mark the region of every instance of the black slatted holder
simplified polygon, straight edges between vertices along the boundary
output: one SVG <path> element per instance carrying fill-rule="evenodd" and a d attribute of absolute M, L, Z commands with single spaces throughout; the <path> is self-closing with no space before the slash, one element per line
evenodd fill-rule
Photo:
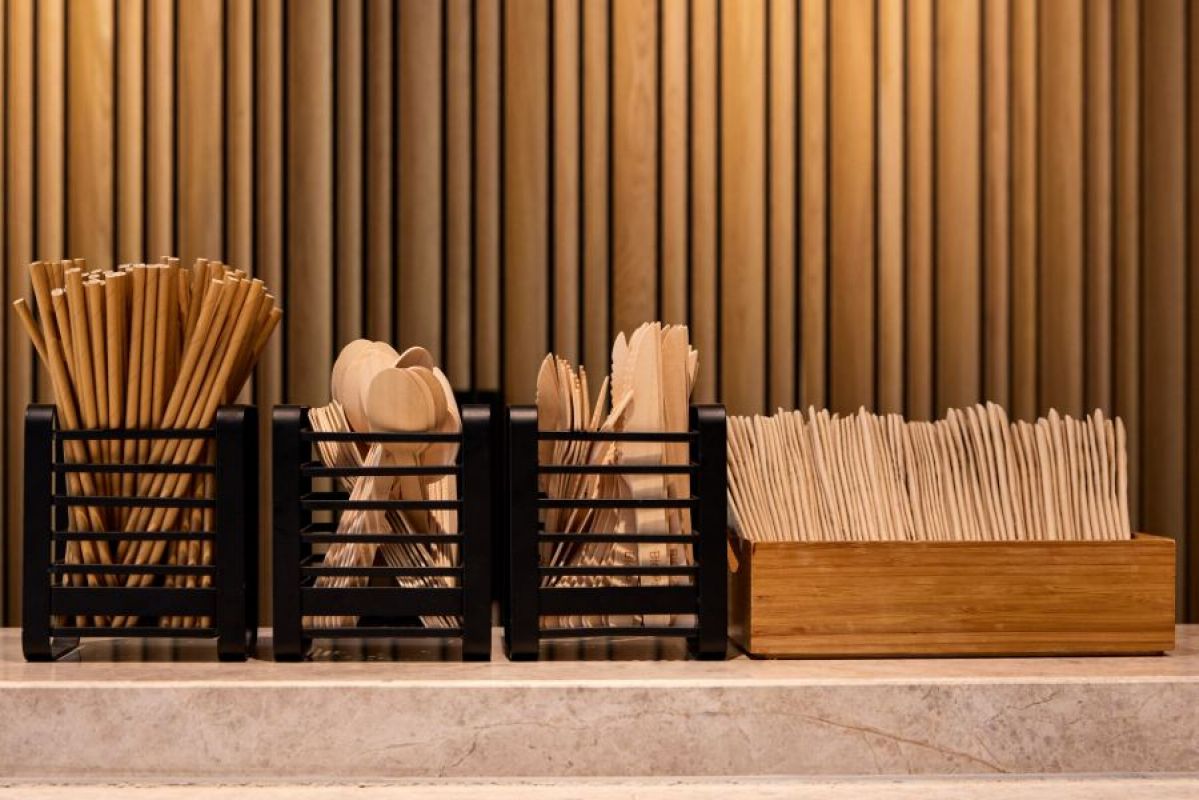
<path fill-rule="evenodd" d="M 311 428 L 306 407 L 278 406 L 273 415 L 273 547 L 274 651 L 276 660 L 297 661 L 307 656 L 314 638 L 461 638 L 464 660 L 488 660 L 491 653 L 491 506 L 492 500 L 491 417 L 487 406 L 467 405 L 461 407 L 462 433 L 383 434 L 379 433 L 321 433 Z M 315 454 L 313 448 L 317 441 L 430 443 L 453 441 L 460 443 L 457 464 L 439 466 L 326 467 Z M 454 475 L 458 485 L 457 500 L 351 500 L 345 491 L 313 491 L 313 479 L 408 475 Z M 397 543 L 457 545 L 457 564 L 443 567 L 325 566 L 320 546 L 338 543 Z M 337 533 L 340 514 L 348 510 L 429 511 L 438 509 L 456 509 L 459 531 L 434 534 L 398 534 L 394 532 Z M 455 586 L 427 587 L 398 586 L 395 578 L 456 577 Z M 345 616 L 360 618 L 357 625 L 344 627 L 305 626 L 304 617 Z M 346 587 L 317 586 L 321 576 L 351 576 L 367 578 L 367 585 Z M 427 615 L 459 617 L 458 627 L 424 627 L 418 618 Z M 314 512 L 329 512 L 330 520 L 314 521 Z"/>
<path fill-rule="evenodd" d="M 509 657 L 516 660 L 538 659 L 541 640 L 602 636 L 687 636 L 694 656 L 706 659 L 724 659 L 727 647 L 727 576 L 726 419 L 722 405 L 700 405 L 691 407 L 689 432 L 538 432 L 537 408 L 528 405 L 509 408 L 508 452 L 509 462 L 509 587 L 505 642 Z M 680 534 L 584 533 L 545 532 L 540 511 L 550 508 L 690 509 L 693 530 Z M 568 472 L 594 474 L 681 474 L 690 476 L 691 496 L 682 498 L 547 498 L 539 490 L 539 475 Z M 558 465 L 538 463 L 538 441 L 688 442 L 690 463 L 645 465 Z M 559 543 L 672 543 L 688 545 L 693 556 L 689 565 L 548 566 L 542 561 L 540 544 Z M 542 617 L 572 615 L 693 615 L 694 624 L 682 626 L 585 627 L 546 627 Z M 559 579 L 577 575 L 637 578 L 644 576 L 687 576 L 689 585 L 577 587 L 563 586 Z"/>
<path fill-rule="evenodd" d="M 254 647 L 257 628 L 257 494 L 258 450 L 256 409 L 247 405 L 218 408 L 213 427 L 186 429 L 112 429 L 58 430 L 52 405 L 32 405 L 27 409 L 25 423 L 24 478 L 23 650 L 27 661 L 49 661 L 75 649 L 81 637 L 189 637 L 216 638 L 218 656 L 222 661 L 245 660 Z M 64 441 L 166 440 L 207 440 L 215 442 L 215 463 L 188 464 L 112 463 L 74 463 L 64 458 Z M 68 524 L 68 508 L 73 507 L 214 509 L 214 531 L 77 531 Z M 212 564 L 183 566 L 160 562 L 152 565 L 80 563 L 67 558 L 68 542 L 123 542 L 211 541 Z M 213 475 L 211 494 L 176 498 L 132 495 L 83 495 L 69 493 L 69 475 L 80 473 L 130 475 Z M 193 588 L 123 585 L 130 575 L 207 577 L 210 585 Z M 125 618 L 133 624 L 118 626 L 74 626 L 76 616 Z M 174 616 L 206 618 L 212 623 L 204 627 L 166 627 L 161 618 Z M 71 585 L 73 575 L 98 576 L 83 585 Z"/>

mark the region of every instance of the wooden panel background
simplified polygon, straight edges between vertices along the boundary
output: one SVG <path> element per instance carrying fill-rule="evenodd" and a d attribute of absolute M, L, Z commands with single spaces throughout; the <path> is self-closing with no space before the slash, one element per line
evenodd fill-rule
<path fill-rule="evenodd" d="M 288 321 L 262 361 L 250 396 L 265 409 L 277 401 L 324 402 L 329 361 L 346 339 L 364 334 L 432 348 L 459 389 L 502 392 L 511 401 L 530 401 L 538 360 L 551 347 L 603 374 L 613 332 L 652 317 L 690 324 L 702 357 L 698 400 L 723 399 L 735 414 L 810 403 L 849 412 L 861 405 L 923 419 L 951 405 L 993 398 L 1024 418 L 1055 406 L 1074 415 L 1098 406 L 1129 424 L 1137 527 L 1180 539 L 1180 614 L 1199 617 L 1199 536 L 1199 451 L 1199 249 L 1189 235 L 1199 224 L 1199 16 L 1182 0 L 212 0 L 0 0 L 0 180 L 4 198 L 0 245 L 8 297 L 27 294 L 25 265 L 34 258 L 85 257 L 96 267 L 175 254 L 228 260 L 264 278 L 283 296 Z M 0 329 L 4 366 L 3 619 L 18 618 L 21 414 L 47 388 L 11 314 Z"/>

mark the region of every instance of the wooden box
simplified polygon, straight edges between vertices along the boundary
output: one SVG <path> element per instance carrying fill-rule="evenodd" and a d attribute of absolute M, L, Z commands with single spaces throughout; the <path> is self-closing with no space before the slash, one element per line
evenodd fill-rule
<path fill-rule="evenodd" d="M 733 537 L 730 558 L 730 633 L 735 642 L 754 657 L 793 657 L 1139 654 L 1160 653 L 1174 647 L 1175 593 L 1175 544 L 1171 539 L 1139 533 L 1130 541 L 1090 542 L 898 542 L 844 543 L 749 542 Z"/>

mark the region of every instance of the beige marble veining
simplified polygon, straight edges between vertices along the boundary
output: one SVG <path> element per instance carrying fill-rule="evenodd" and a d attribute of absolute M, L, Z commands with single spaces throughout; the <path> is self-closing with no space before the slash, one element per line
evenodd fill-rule
<path fill-rule="evenodd" d="M 644 644 L 595 645 L 629 661 L 565 661 L 573 648 L 554 651 L 554 660 L 517 664 L 498 657 L 489 664 L 385 660 L 396 654 L 388 646 L 344 647 L 337 657 L 359 656 L 375 660 L 217 664 L 203 645 L 88 643 L 74 662 L 24 664 L 14 632 L 0 636 L 0 775 L 144 778 L 173 775 L 293 778 L 575 776 L 873 775 L 1015 773 L 1199 772 L 1199 628 L 1181 628 L 1176 652 L 1156 658 L 800 661 L 770 662 L 738 658 L 719 663 L 650 658 L 681 654 Z"/>
<path fill-rule="evenodd" d="M 819 779 L 787 778 L 673 779 L 564 779 L 504 781 L 426 781 L 308 785 L 290 783 L 225 785 L 200 783 L 77 785 L 0 784 L 0 800 L 97 800 L 111 796 L 129 800 L 329 800 L 351 797 L 361 800 L 547 800 L 567 797 L 579 800 L 639 800 L 643 798 L 677 798 L 689 800 L 734 800 L 741 798 L 780 800 L 802 797 L 806 800 L 956 800 L 967 797 L 977 800 L 1190 800 L 1199 795 L 1199 776 L 1111 776 L 1049 777 L 1018 776 L 1014 777 L 928 778 L 863 778 Z"/>

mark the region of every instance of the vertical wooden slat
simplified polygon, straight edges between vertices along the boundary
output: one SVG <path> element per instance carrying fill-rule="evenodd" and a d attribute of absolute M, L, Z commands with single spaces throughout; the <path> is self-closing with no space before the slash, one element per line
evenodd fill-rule
<path fill-rule="evenodd" d="M 1083 255 L 1084 251 L 1083 158 L 1083 0 L 1062 0 L 1040 6 L 1042 41 L 1049 45 L 1041 48 L 1038 69 L 1040 100 L 1038 153 L 1041 166 L 1039 177 L 1040 223 L 1039 299 L 1045 304 L 1038 330 L 1041 409 L 1054 407 L 1065 413 L 1080 414 L 1083 403 Z"/>
<path fill-rule="evenodd" d="M 471 105 L 474 99 L 471 94 L 471 41 L 473 18 L 472 3 L 468 0 L 447 0 L 447 48 L 446 171 L 446 317 L 445 321 L 447 349 L 444 355 L 444 367 L 453 387 L 461 389 L 471 389 L 470 359 L 472 323 L 471 316 L 471 227 L 473 223 L 471 212 Z"/>
<path fill-rule="evenodd" d="M 1037 385 L 1038 253 L 1038 238 L 1037 80 L 1038 38 L 1036 0 L 1013 0 L 1011 10 L 1011 197 L 1010 201 L 1011 257 L 1011 410 L 1013 418 L 1030 419 L 1036 415 L 1038 407 Z"/>
<path fill-rule="evenodd" d="M 1153 43 L 1142 52 L 1143 216 L 1142 352 L 1147 355 L 1142 365 L 1142 423 L 1141 427 L 1142 521 L 1146 529 L 1175 537 L 1178 541 L 1178 564 L 1187 564 L 1189 556 L 1184 535 L 1186 443 L 1186 263 L 1185 96 L 1186 9 L 1182 0 L 1155 0 L 1142 5 L 1144 41 Z M 1177 600 L 1180 614 L 1184 611 L 1187 585 L 1185 570 L 1179 569 Z"/>
<path fill-rule="evenodd" d="M 549 20 L 546 0 L 507 0 L 504 9 L 504 147 L 504 296 L 503 321 L 505 342 L 504 381 L 508 398 L 516 403 L 533 400 L 539 359 L 548 348 L 546 321 L 549 257 L 546 225 L 550 224 L 548 189 L 548 71 Z"/>
<path fill-rule="evenodd" d="M 981 9 L 979 0 L 939 0 L 936 9 L 936 140 L 935 167 L 936 227 L 935 248 L 936 316 L 935 335 L 936 357 L 936 409 L 939 414 L 949 407 L 960 407 L 978 401 L 981 392 L 980 345 L 981 328 L 980 289 L 981 285 L 980 144 L 980 39 Z"/>
<path fill-rule="evenodd" d="M 1114 412 L 1122 417 L 1128 429 L 1128 455 L 1130 464 L 1139 465 L 1140 439 L 1140 210 L 1140 0 L 1116 0 L 1114 29 L 1115 33 L 1114 141 L 1115 155 L 1113 186 L 1115 210 L 1113 343 L 1114 347 Z M 1139 521 L 1139 499 L 1140 469 L 1132 469 L 1130 473 L 1129 501 L 1134 527 Z"/>
<path fill-rule="evenodd" d="M 388 0 L 367 0 L 366 46 L 366 170 L 366 283 L 365 332 L 370 339 L 389 341 L 393 333 L 393 270 L 394 266 L 393 195 L 393 74 L 393 43 L 392 38 L 394 5 Z"/>
<path fill-rule="evenodd" d="M 828 403 L 827 373 L 828 337 L 828 244 L 827 240 L 828 200 L 827 148 L 828 144 L 828 36 L 827 3 L 822 0 L 805 0 L 801 6 L 800 35 L 800 178 L 801 182 L 800 213 L 801 262 L 799 279 L 801 287 L 800 320 L 800 405 L 823 407 Z"/>
<path fill-rule="evenodd" d="M 67 117 L 67 171 L 68 175 L 67 212 L 68 239 L 72 257 L 86 257 L 90 268 L 111 268 L 114 252 L 113 207 L 114 163 L 113 154 L 114 0 L 80 0 L 67 4 L 68 94 L 70 101 Z"/>
<path fill-rule="evenodd" d="M 146 209 L 145 214 L 147 261 L 179 253 L 175 239 L 175 217 L 176 199 L 174 190 L 175 104 L 176 62 L 174 53 L 175 5 L 173 0 L 147 0 L 146 15 L 147 40 L 146 45 Z"/>
<path fill-rule="evenodd" d="M 33 251 L 35 257 L 42 260 L 63 258 L 65 249 L 65 88 L 65 0 L 46 0 L 36 4 L 36 68 L 35 72 L 36 112 L 36 162 L 34 169 L 37 227 Z M 36 358 L 34 396 L 48 402 L 53 396 L 49 373 Z"/>
<path fill-rule="evenodd" d="M 690 197 L 691 201 L 691 264 L 690 325 L 693 345 L 699 352 L 698 378 L 693 397 L 698 402 L 712 402 L 716 396 L 718 381 L 717 364 L 718 360 L 717 279 L 718 201 L 717 193 L 719 161 L 718 116 L 718 38 L 719 0 L 697 0 L 692 6 L 692 35 L 690 55 L 691 95 L 690 119 L 691 131 Z"/>
<path fill-rule="evenodd" d="M 933 415 L 933 111 L 933 0 L 912 0 L 908 3 L 906 133 L 907 172 L 905 193 L 907 278 L 906 331 L 906 414 L 913 419 L 926 419 Z"/>
<path fill-rule="evenodd" d="M 0 193 L 7 193 L 8 135 L 8 107 L 9 99 L 8 68 L 8 13 L 0 13 L 0 63 L 6 66 L 0 79 L 0 151 L 3 155 L 4 163 L 0 167 Z M 6 537 L 6 541 L 0 544 L 0 621 L 6 624 L 18 618 L 18 612 L 9 600 L 9 591 L 16 583 L 15 571 L 20 569 L 20 557 L 9 552 L 14 547 L 7 543 L 21 537 Z M 0 519 L 10 526 L 19 513 L 13 509 L 18 489 L 10 485 L 7 478 L 0 478 Z M 6 216 L 0 222 L 0 257 L 6 265 L 10 265 L 7 234 L 8 221 Z M 7 452 L 22 450 L 7 437 L 6 422 L 0 424 L 0 446 Z M 6 476 L 14 474 L 6 455 Z M 6 326 L 0 326 L 0 336 L 7 340 Z M 8 570 L 14 570 L 14 577 L 10 579 Z M 19 586 L 12 590 L 19 594 Z"/>
<path fill-rule="evenodd" d="M 836 411 L 851 411 L 874 405 L 875 255 L 874 209 L 874 25 L 873 3 L 868 0 L 846 0 L 831 4 L 829 12 L 829 89 L 830 93 L 829 148 L 830 376 L 830 406 Z"/>
<path fill-rule="evenodd" d="M 796 354 L 798 335 L 798 321 L 796 303 L 797 233 L 796 228 L 797 128 L 796 124 L 797 72 L 796 49 L 797 45 L 796 4 L 790 0 L 769 0 L 769 65 L 769 180 L 768 301 L 770 313 L 769 346 L 767 409 L 793 408 L 796 400 Z"/>
<path fill-rule="evenodd" d="M 983 148 L 983 272 L 984 276 L 983 327 L 984 354 L 983 397 L 1007 408 L 1010 402 L 1009 346 L 1010 342 L 1010 219 L 1010 169 L 1009 136 L 1010 114 L 1009 75 L 1010 71 L 1009 4 L 1006 0 L 986 0 L 983 13 L 984 47 L 983 82 L 984 113 Z"/>
<path fill-rule="evenodd" d="M 476 174 L 473 199 L 475 219 L 474 287 L 476 292 L 474 328 L 473 381 L 476 389 L 491 391 L 501 388 L 501 251 L 500 208 L 504 201 L 500 182 L 502 153 L 500 133 L 501 117 L 501 35 L 500 3 L 489 2 L 476 4 L 475 79 L 475 142 L 474 167 Z"/>
<path fill-rule="evenodd" d="M 1199 48 L 1194 43 L 1199 40 L 1199 16 L 1192 7 L 1187 14 L 1187 93 L 1186 97 L 1187 111 L 1186 165 L 1187 175 L 1187 284 L 1188 288 L 1187 331 L 1187 480 L 1186 559 L 1179 567 L 1188 574 L 1184 620 L 1193 623 L 1199 615 L 1199 503 L 1199 455 L 1199 397 L 1199 279 L 1199 240 L 1194 233 L 1199 227 L 1199 157 L 1199 85 Z"/>
<path fill-rule="evenodd" d="M 364 75 L 363 60 L 366 56 L 362 45 L 364 34 L 364 5 L 358 1 L 336 3 L 336 137 L 336 205 L 335 209 L 336 243 L 336 307 L 335 345 L 338 349 L 350 340 L 361 336 L 363 329 L 363 273 L 366 267 L 363 261 L 363 125 Z"/>
<path fill-rule="evenodd" d="M 225 77 L 226 170 L 225 183 L 225 240 L 222 247 L 225 259 L 239 268 L 255 273 L 253 245 L 253 62 L 253 4 L 249 2 L 227 3 L 224 44 L 227 73 Z M 236 400 L 241 403 L 251 403 L 254 393 L 252 376 Z"/>
<path fill-rule="evenodd" d="M 656 268 L 657 216 L 657 124 L 656 5 L 654 0 L 612 0 L 612 166 L 613 216 L 612 259 L 612 317 L 615 330 L 629 333 L 642 322 L 653 320 L 657 314 Z"/>
<path fill-rule="evenodd" d="M 253 41 L 254 31 L 253 4 L 248 2 L 227 3 L 226 37 L 225 48 L 228 71 L 226 78 L 226 134 L 227 138 L 226 223 L 226 256 L 233 265 L 250 270 L 255 268 L 253 248 L 253 190 L 254 184 L 253 139 L 254 123 Z"/>
<path fill-rule="evenodd" d="M 328 395 L 328 369 L 333 357 L 333 147 L 333 5 L 331 0 L 288 0 L 285 80 L 287 118 L 285 122 L 286 152 L 284 202 L 286 208 L 285 259 L 287 290 L 286 399 L 311 404 L 324 402 Z"/>
<path fill-rule="evenodd" d="M 32 3 L 9 3 L 4 14 L 3 56 L 5 65 L 4 106 L 4 189 L 3 252 L 6 265 L 4 287 L 9 297 L 28 296 L 27 264 L 33 259 L 34 234 L 33 159 L 34 86 L 34 19 Z M 14 314 L 8 313 L 0 330 L 0 347 L 5 357 L 4 420 L 0 430 L 0 441 L 5 453 L 4 499 L 0 506 L 8 532 L 21 531 L 21 467 L 24 407 L 32 400 L 32 366 L 31 347 Z M 0 587 L 4 588 L 6 612 L 10 621 L 17 620 L 20 609 L 21 535 L 4 536 L 5 546 L 0 552 Z"/>
<path fill-rule="evenodd" d="M 660 16 L 661 24 L 660 129 L 660 233 L 661 241 L 660 316 L 665 323 L 683 323 L 687 321 L 688 222 L 687 215 L 689 138 L 688 133 L 688 89 L 689 49 L 688 30 L 690 8 L 687 0 L 662 0 Z"/>
<path fill-rule="evenodd" d="M 1089 410 L 1098 407 L 1108 410 L 1112 408 L 1113 339 L 1112 335 L 1113 283 L 1113 192 L 1113 44 L 1113 6 L 1107 3 L 1084 5 L 1086 19 L 1085 130 L 1086 155 L 1085 174 L 1085 233 L 1084 281 L 1086 288 L 1085 372 L 1084 407 Z"/>
<path fill-rule="evenodd" d="M 116 106 L 117 132 L 115 156 L 117 190 L 116 227 L 118 263 L 128 263 L 144 259 L 144 208 L 145 127 L 144 110 L 145 76 L 145 0 L 117 0 L 117 65 Z"/>
<path fill-rule="evenodd" d="M 554 291 L 551 310 L 552 346 L 556 353 L 573 361 L 580 358 L 579 323 L 580 272 L 579 253 L 579 181 L 581 160 L 578 146 L 580 118 L 579 56 L 580 7 L 572 2 L 555 4 L 553 11 L 553 95 L 552 144 L 553 196 L 552 220 L 553 244 L 552 262 Z"/>
<path fill-rule="evenodd" d="M 257 0 L 255 7 L 255 38 L 256 68 L 254 77 L 255 113 L 255 162 L 256 188 L 254 213 L 256 230 L 254 261 L 255 272 L 277 296 L 284 307 L 285 322 L 268 343 L 255 370 L 255 399 L 260 409 L 260 446 L 262 454 L 269 453 L 269 415 L 265 411 L 283 400 L 283 338 L 294 311 L 285 298 L 284 263 L 283 151 L 284 147 L 283 126 L 284 118 L 283 56 L 285 45 L 283 34 L 284 0 Z M 263 620 L 270 618 L 272 594 L 269 581 L 260 579 L 259 592 L 260 613 Z M 271 458 L 261 458 L 260 497 L 271 497 Z M 270 565 L 271 535 L 259 535 L 260 565 Z M 262 532 L 271 531 L 271 503 L 262 503 Z"/>
<path fill-rule="evenodd" d="M 398 346 L 424 345 L 437 359 L 441 359 L 442 255 L 442 194 L 441 0 L 411 0 L 399 4 L 398 79 L 398 207 L 397 229 L 399 233 L 396 296 L 396 307 L 404 312 L 398 315 Z"/>
<path fill-rule="evenodd" d="M 904 70 L 905 54 L 903 4 L 897 0 L 882 0 L 878 5 L 877 123 L 878 129 L 877 156 L 877 221 L 878 249 L 877 406 L 880 413 L 903 413 L 904 349 L 904 247 Z"/>
<path fill-rule="evenodd" d="M 223 0 L 195 0 L 177 4 L 178 28 L 183 34 L 178 37 L 178 105 L 176 118 L 178 218 L 179 254 L 184 264 L 190 264 L 196 258 L 227 259 L 223 251 L 224 225 L 223 183 L 225 174 L 223 93 L 225 80 L 222 54 Z"/>
<path fill-rule="evenodd" d="M 721 330 L 721 397 L 731 414 L 760 413 L 765 403 L 766 306 L 766 192 L 765 63 L 766 0 L 747 0 L 723 5 L 722 17 L 720 198 L 721 229 L 720 298 Z"/>

